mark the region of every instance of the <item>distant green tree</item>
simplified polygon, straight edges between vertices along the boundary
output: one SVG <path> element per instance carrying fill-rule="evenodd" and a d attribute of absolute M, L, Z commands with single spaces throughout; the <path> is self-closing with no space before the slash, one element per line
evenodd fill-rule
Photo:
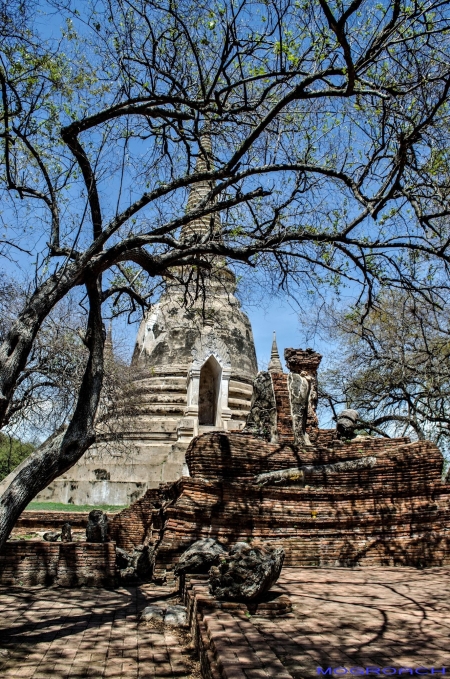
<path fill-rule="evenodd" d="M 86 314 L 73 295 L 69 295 L 53 309 L 39 330 L 4 419 L 3 433 L 14 441 L 23 439 L 41 441 L 69 420 L 75 405 L 88 354 L 83 330 L 86 320 Z M 125 408 L 126 398 L 123 391 L 131 380 L 132 368 L 123 361 L 120 355 L 120 346 L 116 344 L 114 352 L 110 336 L 105 348 L 103 388 L 97 418 L 102 441 L 114 439 L 117 445 L 117 418 L 130 415 L 130 407 Z M 18 282 L 0 273 L 0 343 L 9 331 L 18 309 L 26 303 L 27 291 Z"/>
<path fill-rule="evenodd" d="M 24 460 L 28 457 L 35 447 L 32 443 L 24 443 L 17 439 L 0 433 L 0 481 L 4 479 L 8 474 Z"/>

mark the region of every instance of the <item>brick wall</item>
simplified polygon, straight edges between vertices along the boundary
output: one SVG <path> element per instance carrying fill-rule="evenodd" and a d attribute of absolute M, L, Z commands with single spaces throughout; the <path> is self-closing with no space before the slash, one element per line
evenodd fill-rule
<path fill-rule="evenodd" d="M 239 540 L 263 539 L 284 547 L 286 554 L 285 566 L 334 566 L 381 565 L 437 566 L 450 564 L 450 485 L 441 482 L 443 459 L 438 447 L 427 441 L 411 443 L 406 438 L 394 439 L 369 438 L 345 443 L 333 439 L 326 431 L 320 440 L 327 441 L 327 446 L 301 446 L 270 444 L 246 434 L 211 432 L 195 439 L 186 453 L 191 476 L 149 492 L 141 500 L 114 517 L 111 523 L 111 536 L 125 549 L 144 542 L 156 548 L 155 578 L 169 577 L 181 553 L 196 540 L 205 537 L 215 537 L 228 546 Z M 375 467 L 326 474 L 321 469 L 308 477 L 308 485 L 272 486 L 259 487 L 253 484 L 253 477 L 260 473 L 303 465 L 321 465 L 367 457 L 376 457 Z"/>
<path fill-rule="evenodd" d="M 252 486 L 222 482 L 212 483 L 194 479 L 184 481 L 178 501 L 166 510 L 163 537 L 158 548 L 156 575 L 162 577 L 166 570 L 170 571 L 180 555 L 194 540 L 206 537 L 214 537 L 228 546 L 241 539 L 262 539 L 283 547 L 286 553 L 285 566 L 335 566 L 380 565 L 438 566 L 450 564 L 450 534 L 446 531 L 450 518 L 450 491 L 449 487 L 437 488 L 434 484 L 405 488 L 389 495 L 397 480 L 391 479 L 391 487 L 384 493 L 382 483 L 371 488 L 337 489 L 264 488 L 259 490 Z"/>
<path fill-rule="evenodd" d="M 193 575 L 181 579 L 181 595 L 186 606 L 192 640 L 199 656 L 202 679 L 244 679 L 264 677 L 277 677 L 277 679 L 292 679 L 292 675 L 288 673 L 265 639 L 247 617 L 250 609 L 253 615 L 275 616 L 289 601 L 288 597 L 279 596 L 278 602 L 268 602 L 264 604 L 249 606 L 243 603 L 219 601 L 210 595 L 207 580 L 204 576 Z"/>
<path fill-rule="evenodd" d="M 88 520 L 88 516 L 89 512 L 73 512 L 45 510 L 25 510 L 21 515 L 15 525 L 15 530 L 20 529 L 47 530 L 60 530 L 64 523 L 69 522 L 73 528 L 81 529 L 86 527 Z M 108 515 L 108 520 L 112 516 Z"/>
<path fill-rule="evenodd" d="M 114 543 L 106 543 L 100 544 L 83 542 L 71 543 L 61 543 L 10 541 L 5 545 L 0 553 L 0 585 L 19 585 L 30 586 L 37 585 L 69 587 L 83 586 L 106 587 L 111 587 L 115 585 L 115 568 L 116 548 Z"/>
<path fill-rule="evenodd" d="M 129 507 L 111 518 L 108 528 L 110 539 L 116 542 L 119 547 L 130 551 L 134 546 L 152 544 L 159 539 L 159 531 L 163 527 L 160 519 L 162 507 L 170 501 L 172 490 L 172 484 L 161 484 L 158 489 L 149 489 L 142 498 Z"/>
<path fill-rule="evenodd" d="M 269 444 L 250 436 L 213 433 L 193 441 L 187 455 L 192 477 L 178 483 L 178 499 L 164 510 L 164 528 L 158 548 L 155 575 L 161 577 L 170 572 L 180 555 L 194 540 L 204 537 L 214 537 L 228 545 L 242 539 L 263 539 L 283 547 L 286 552 L 285 566 L 426 565 L 446 565 L 450 563 L 450 532 L 446 532 L 450 521 L 450 486 L 441 482 L 442 456 L 435 444 L 424 441 L 411 443 L 406 439 L 367 439 L 345 443 L 331 440 L 328 447 L 299 447 Z M 329 474 L 319 471 L 308 478 L 308 485 L 274 486 L 258 487 L 250 483 L 256 474 L 303 464 L 323 465 L 339 461 L 358 459 L 373 455 L 377 461 L 374 467 Z"/>
<path fill-rule="evenodd" d="M 332 445 L 337 439 L 337 434 L 336 429 L 319 429 L 315 432 L 314 437 L 310 437 L 311 443 L 319 447 L 326 447 Z"/>
<path fill-rule="evenodd" d="M 246 434 L 235 432 L 226 433 L 213 432 L 194 439 L 186 452 L 186 460 L 192 477 L 199 477 L 211 480 L 227 479 L 248 480 L 261 473 L 294 467 L 300 464 L 325 464 L 375 455 L 384 459 L 401 446 L 410 442 L 408 438 L 390 439 L 369 439 L 347 443 L 332 440 L 327 447 L 315 446 L 297 447 L 291 444 L 271 444 Z M 431 464 L 430 471 L 436 479 L 440 478 L 442 463 L 442 456 L 438 448 L 433 443 L 423 442 L 412 450 L 412 458 L 423 455 L 428 456 Z"/>

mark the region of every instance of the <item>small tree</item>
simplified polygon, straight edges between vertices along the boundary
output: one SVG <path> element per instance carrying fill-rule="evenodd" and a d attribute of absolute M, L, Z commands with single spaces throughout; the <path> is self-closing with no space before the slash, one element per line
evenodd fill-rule
<path fill-rule="evenodd" d="M 328 322 L 334 338 L 339 341 L 339 349 L 333 352 L 338 358 L 333 361 L 333 367 L 322 375 L 321 394 L 322 404 L 331 405 L 336 414 L 339 408 L 350 407 L 358 410 L 364 427 L 368 430 L 390 436 L 407 435 L 415 439 L 432 439 L 447 453 L 450 437 L 450 320 L 447 310 L 432 309 L 409 294 L 391 291 L 385 292 L 361 322 L 361 313 L 357 308 L 329 315 Z"/>
<path fill-rule="evenodd" d="M 86 322 L 86 313 L 71 295 L 60 302 L 47 317 L 39 330 L 17 384 L 13 397 L 10 401 L 4 417 L 4 427 L 11 434 L 42 440 L 65 422 L 73 410 L 77 394 L 83 374 L 88 352 L 79 334 Z M 3 277 L 0 281 L 0 342 L 5 339 L 20 310 L 27 304 L 27 293 L 18 281 L 14 282 Z"/>

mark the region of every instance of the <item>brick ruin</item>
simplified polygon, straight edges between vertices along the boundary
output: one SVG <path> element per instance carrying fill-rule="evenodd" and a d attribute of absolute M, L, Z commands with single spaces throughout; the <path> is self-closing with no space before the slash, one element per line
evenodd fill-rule
<path fill-rule="evenodd" d="M 100 544 L 83 542 L 76 543 L 13 541 L 5 544 L 0 555 L 0 585 L 5 586 L 39 586 L 80 587 L 84 586 L 95 587 L 113 587 L 116 583 L 116 551 L 114 543 L 110 542 Z"/>
<path fill-rule="evenodd" d="M 187 451 L 186 460 L 190 475 L 147 491 L 142 498 L 123 511 L 109 516 L 109 545 L 78 543 L 9 542 L 0 556 L 0 583 L 57 584 L 65 586 L 112 584 L 114 580 L 115 545 L 131 552 L 135 546 L 146 545 L 154 558 L 153 576 L 157 581 L 174 580 L 173 569 L 181 554 L 197 539 L 213 536 L 227 546 L 239 541 L 260 539 L 284 548 L 286 567 L 367 566 L 442 566 L 450 564 L 449 546 L 450 484 L 442 481 L 443 457 L 436 445 L 428 441 L 410 442 L 408 438 L 386 439 L 366 436 L 340 440 L 335 429 L 319 429 L 315 409 L 317 394 L 317 370 L 321 357 L 314 352 L 289 349 L 284 353 L 291 373 L 283 374 L 280 361 L 272 361 L 267 372 L 259 373 L 255 383 L 251 412 L 244 431 L 211 431 L 194 438 Z M 51 520 L 54 528 L 72 518 L 74 526 L 85 527 L 87 515 L 60 513 L 25 512 L 20 520 L 24 527 Z"/>
<path fill-rule="evenodd" d="M 411 442 L 406 438 L 393 439 L 358 437 L 350 441 L 338 440 L 335 430 L 319 430 L 315 410 L 319 357 L 315 352 L 289 349 L 285 353 L 290 374 L 273 370 L 258 375 L 248 425 L 243 432 L 208 432 L 192 440 L 186 455 L 190 476 L 148 491 L 142 499 L 112 518 L 109 536 L 120 546 L 128 549 L 144 543 L 154 550 L 156 579 L 171 579 L 173 568 L 181 553 L 198 538 L 213 537 L 228 545 L 240 540 L 263 539 L 286 549 L 286 567 L 313 566 L 399 565 L 421 567 L 450 564 L 449 545 L 450 485 L 441 481 L 443 457 L 436 445 L 427 441 Z M 296 469 L 300 471 L 287 483 L 260 483 L 255 480 L 259 474 Z"/>

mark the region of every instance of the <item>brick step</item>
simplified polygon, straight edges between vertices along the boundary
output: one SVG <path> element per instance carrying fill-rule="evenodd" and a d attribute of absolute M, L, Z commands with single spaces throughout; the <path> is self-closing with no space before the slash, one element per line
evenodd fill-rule
<path fill-rule="evenodd" d="M 277 679 L 292 679 L 292 675 L 287 671 L 258 630 L 243 612 L 244 604 L 234 604 L 235 614 L 228 613 L 225 607 L 234 605 L 216 601 L 209 593 L 207 582 L 202 576 L 188 576 L 182 585 L 183 595 L 191 618 L 191 633 L 200 653 L 203 676 L 209 679 L 248 679 L 263 677 L 277 677 Z"/>

